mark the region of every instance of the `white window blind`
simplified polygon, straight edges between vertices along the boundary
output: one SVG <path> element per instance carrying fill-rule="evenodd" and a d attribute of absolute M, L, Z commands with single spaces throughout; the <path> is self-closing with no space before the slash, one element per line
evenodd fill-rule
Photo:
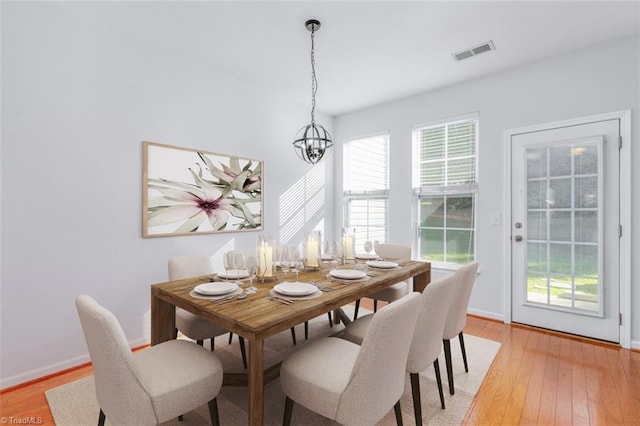
<path fill-rule="evenodd" d="M 414 188 L 436 189 L 455 185 L 476 184 L 476 130 L 477 124 L 476 120 L 466 120 L 466 121 L 415 129 L 418 154 L 418 163 L 417 174 L 414 174 Z"/>
<path fill-rule="evenodd" d="M 345 206 L 344 226 L 351 229 L 355 229 L 356 239 L 356 251 L 362 251 L 363 242 L 377 240 L 381 242 L 386 242 L 389 177 L 389 134 L 383 134 L 349 141 L 345 142 L 344 161 L 344 177 L 343 184 L 344 188 Z"/>

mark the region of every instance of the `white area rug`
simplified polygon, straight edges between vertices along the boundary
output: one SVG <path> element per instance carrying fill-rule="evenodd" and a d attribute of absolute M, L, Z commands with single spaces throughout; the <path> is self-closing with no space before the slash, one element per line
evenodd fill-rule
<path fill-rule="evenodd" d="M 500 346 L 498 342 L 465 335 L 465 340 L 470 372 L 465 374 L 457 339 L 452 340 L 452 354 L 454 366 L 456 393 L 452 397 L 448 392 L 444 357 L 441 353 L 440 362 L 445 396 L 446 410 L 440 408 L 439 397 L 432 367 L 420 374 L 421 384 L 423 418 L 426 425 L 460 425 Z M 95 396 L 93 375 L 86 378 L 45 391 L 56 425 L 61 426 L 81 426 L 97 424 L 99 409 Z M 247 388 L 224 386 L 218 398 L 221 425 L 247 425 Z M 265 364 L 269 365 L 305 344 L 303 326 L 297 326 L 298 345 L 293 346 L 289 330 L 266 340 L 265 345 Z M 278 379 L 265 385 L 265 425 L 282 425 L 285 398 Z M 220 336 L 216 341 L 215 353 L 220 357 L 226 371 L 234 371 L 242 368 L 236 335 L 232 344 L 228 345 L 228 336 Z M 292 424 L 308 426 L 337 424 L 296 404 L 293 413 Z M 210 425 L 207 405 L 184 415 L 183 422 L 173 421 L 166 424 L 180 426 Z M 342 326 L 329 328 L 327 315 L 316 318 L 310 322 L 309 340 L 338 332 Z M 401 404 L 405 425 L 414 425 L 413 406 L 408 374 Z M 379 425 L 396 425 L 395 417 L 392 409 Z"/>

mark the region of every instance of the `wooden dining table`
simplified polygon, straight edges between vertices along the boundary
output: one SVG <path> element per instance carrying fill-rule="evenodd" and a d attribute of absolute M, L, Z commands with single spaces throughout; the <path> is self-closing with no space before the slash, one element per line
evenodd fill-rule
<path fill-rule="evenodd" d="M 264 384 L 279 375 L 279 365 L 264 366 L 264 339 L 332 311 L 337 321 L 350 322 L 349 318 L 342 312 L 341 307 L 406 279 L 413 278 L 413 290 L 421 292 L 430 281 L 431 264 L 427 262 L 415 261 L 398 261 L 399 267 L 388 269 L 369 269 L 369 274 L 364 280 L 342 281 L 334 280 L 328 272 L 338 266 L 330 263 L 323 264 L 318 270 L 301 272 L 297 281 L 332 287 L 333 291 L 323 291 L 319 297 L 302 300 L 287 304 L 268 298 L 272 289 L 279 282 L 296 280 L 292 273 L 260 282 L 253 280 L 258 293 L 223 304 L 217 304 L 213 301 L 190 296 L 194 287 L 215 278 L 215 276 L 206 276 L 155 284 L 151 285 L 151 344 L 155 345 L 174 338 L 175 322 L 175 308 L 179 307 L 202 317 L 248 340 L 248 371 L 241 373 L 225 373 L 224 384 L 235 385 L 244 384 L 248 385 L 248 416 L 250 425 L 262 425 L 264 418 Z M 363 268 L 362 264 L 340 265 L 339 268 Z"/>

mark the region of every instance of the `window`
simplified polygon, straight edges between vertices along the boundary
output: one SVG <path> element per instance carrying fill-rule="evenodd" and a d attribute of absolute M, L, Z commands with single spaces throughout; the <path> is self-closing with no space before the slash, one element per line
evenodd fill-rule
<path fill-rule="evenodd" d="M 345 203 L 344 226 L 350 229 L 355 229 L 356 243 L 356 251 L 362 252 L 364 242 L 377 240 L 385 243 L 387 236 L 387 219 L 389 187 L 389 134 L 383 134 L 349 141 L 345 143 L 344 160 L 344 195 Z"/>
<path fill-rule="evenodd" d="M 418 217 L 416 251 L 421 259 L 445 266 L 462 265 L 475 259 L 475 200 L 477 188 L 476 161 L 478 126 L 477 115 L 453 121 L 414 129 L 413 172 L 413 185 Z"/>

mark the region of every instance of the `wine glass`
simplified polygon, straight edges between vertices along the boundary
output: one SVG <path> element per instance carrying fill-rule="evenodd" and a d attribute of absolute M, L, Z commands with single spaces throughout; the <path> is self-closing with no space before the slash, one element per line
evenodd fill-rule
<path fill-rule="evenodd" d="M 236 274 L 236 281 L 240 281 L 240 274 L 246 267 L 246 258 L 244 253 L 236 252 L 237 253 L 233 253 L 233 260 L 232 264 L 233 264 Z"/>
<path fill-rule="evenodd" d="M 373 245 L 371 241 L 365 241 L 364 244 L 364 249 L 367 255 L 367 259 L 369 257 L 369 253 L 373 250 Z"/>
<path fill-rule="evenodd" d="M 331 260 L 330 258 L 332 258 L 331 253 L 331 243 L 329 240 L 325 239 L 323 242 L 323 247 L 322 254 L 321 259 L 322 257 L 322 261 Z"/>
<path fill-rule="evenodd" d="M 339 263 L 341 262 L 342 254 L 342 246 L 340 242 L 338 241 L 333 241 L 331 245 L 331 253 L 332 259 L 333 257 L 332 263 Z"/>
<path fill-rule="evenodd" d="M 379 241 L 374 239 L 373 246 L 374 251 L 380 260 L 384 260 L 380 254 L 379 251 Z"/>
<path fill-rule="evenodd" d="M 299 272 L 304 270 L 303 258 L 300 249 L 297 247 L 291 247 L 290 253 L 291 263 L 292 267 L 293 267 L 292 271 L 296 273 L 296 281 L 298 280 Z"/>
<path fill-rule="evenodd" d="M 257 292 L 257 288 L 253 286 L 253 279 L 257 269 L 257 262 L 255 256 L 249 255 L 246 258 L 245 267 L 249 275 L 250 285 L 246 290 L 248 294 L 253 294 Z"/>
<path fill-rule="evenodd" d="M 279 260 L 280 266 L 283 272 L 283 275 L 287 275 L 288 272 L 290 267 L 292 266 L 292 262 L 290 248 L 287 246 L 281 246 L 280 251 L 280 255 Z"/>
<path fill-rule="evenodd" d="M 229 274 L 231 270 L 235 269 L 235 257 L 233 251 L 228 251 L 230 252 L 225 252 L 223 255 L 223 264 L 225 271 L 225 280 L 229 280 L 230 278 Z"/>

